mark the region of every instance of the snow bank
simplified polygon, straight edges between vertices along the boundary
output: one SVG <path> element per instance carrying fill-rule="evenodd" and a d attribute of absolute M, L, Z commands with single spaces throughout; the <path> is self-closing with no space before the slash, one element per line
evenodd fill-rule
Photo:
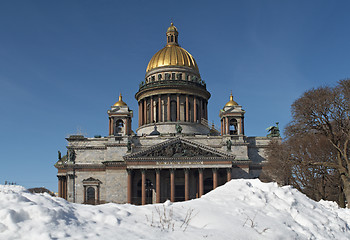
<path fill-rule="evenodd" d="M 60 198 L 54 198 L 47 194 L 32 194 L 22 187 L 0 185 L 0 239 L 132 239 L 268 239 L 350 239 L 350 209 L 340 209 L 333 203 L 324 201 L 317 203 L 291 187 L 279 187 L 273 183 L 262 183 L 258 180 L 233 180 L 198 199 L 179 203 L 168 202 L 161 204 L 142 206 L 135 206 L 127 204 L 107 204 L 96 206 L 83 205 L 70 203 Z"/>

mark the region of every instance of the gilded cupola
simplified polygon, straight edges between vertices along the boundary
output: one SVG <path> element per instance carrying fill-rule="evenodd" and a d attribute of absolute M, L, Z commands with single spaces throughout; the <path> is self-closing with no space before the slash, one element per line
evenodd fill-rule
<path fill-rule="evenodd" d="M 237 101 L 236 103 L 233 99 L 232 93 L 231 91 L 230 100 L 230 101 L 225 104 L 225 107 L 236 106 L 238 106 Z"/>
<path fill-rule="evenodd" d="M 120 92 L 119 99 L 113 106 L 127 106 L 127 104 L 122 100 L 122 96 Z"/>

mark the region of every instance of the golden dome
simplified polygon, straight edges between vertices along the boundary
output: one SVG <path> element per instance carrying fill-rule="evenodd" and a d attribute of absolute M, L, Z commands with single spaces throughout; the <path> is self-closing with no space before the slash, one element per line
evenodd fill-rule
<path fill-rule="evenodd" d="M 121 92 L 119 96 L 119 101 L 114 104 L 113 106 L 127 106 L 127 105 L 123 100 L 122 102 L 122 97 Z"/>
<path fill-rule="evenodd" d="M 225 107 L 236 106 L 238 106 L 237 101 L 236 103 L 233 99 L 232 92 L 230 96 L 230 101 L 226 103 Z"/>
<path fill-rule="evenodd" d="M 182 66 L 192 68 L 199 72 L 198 67 L 194 59 L 191 54 L 184 49 L 179 46 L 175 45 L 168 45 L 162 49 L 155 54 L 151 59 L 147 67 L 146 72 L 147 72 L 155 68 L 167 66 Z"/>
<path fill-rule="evenodd" d="M 151 70 L 159 67 L 170 66 L 179 66 L 188 67 L 193 69 L 199 72 L 198 67 L 194 59 L 191 54 L 184 49 L 179 46 L 177 39 L 178 35 L 177 28 L 171 22 L 171 26 L 168 29 L 166 33 L 167 37 L 167 44 L 164 48 L 160 50 L 153 56 L 148 64 L 146 71 L 147 72 Z"/>

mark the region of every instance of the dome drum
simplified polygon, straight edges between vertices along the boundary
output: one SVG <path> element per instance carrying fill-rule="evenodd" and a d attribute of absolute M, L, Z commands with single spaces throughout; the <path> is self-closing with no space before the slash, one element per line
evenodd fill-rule
<path fill-rule="evenodd" d="M 207 101 L 211 96 L 211 95 L 205 88 L 197 86 L 199 85 L 194 83 L 193 84 L 183 83 L 185 81 L 177 81 L 171 82 L 173 81 L 169 81 L 163 84 L 159 83 L 150 84 L 146 86 L 141 89 L 135 94 L 135 98 L 139 101 L 145 98 L 150 97 L 152 96 L 156 98 L 156 96 L 161 95 L 175 94 L 180 95 L 189 95 L 204 99 Z"/>
<path fill-rule="evenodd" d="M 184 87 L 193 88 L 200 88 L 206 91 L 206 84 L 201 81 L 195 81 L 175 80 L 170 80 L 168 81 L 152 81 L 146 84 L 141 83 L 140 86 L 139 92 L 141 92 L 148 89 L 161 88 L 165 88 L 163 87 L 170 88 L 180 88 Z"/>

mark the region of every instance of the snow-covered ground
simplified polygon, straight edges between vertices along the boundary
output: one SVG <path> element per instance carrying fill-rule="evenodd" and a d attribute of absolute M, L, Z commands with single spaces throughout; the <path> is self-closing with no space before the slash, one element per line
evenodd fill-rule
<path fill-rule="evenodd" d="M 291 187 L 279 187 L 273 183 L 262 183 L 258 180 L 233 180 L 198 199 L 185 202 L 174 203 L 168 202 L 161 204 L 141 206 L 135 206 L 127 204 L 107 204 L 96 206 L 73 204 L 62 199 L 52 197 L 47 194 L 32 194 L 20 186 L 10 186 L 0 185 L 0 239 L 31 239 L 35 240 L 56 239 L 188 239 L 307 239 L 350 239 L 350 209 L 339 209 L 334 202 L 315 202 Z"/>

